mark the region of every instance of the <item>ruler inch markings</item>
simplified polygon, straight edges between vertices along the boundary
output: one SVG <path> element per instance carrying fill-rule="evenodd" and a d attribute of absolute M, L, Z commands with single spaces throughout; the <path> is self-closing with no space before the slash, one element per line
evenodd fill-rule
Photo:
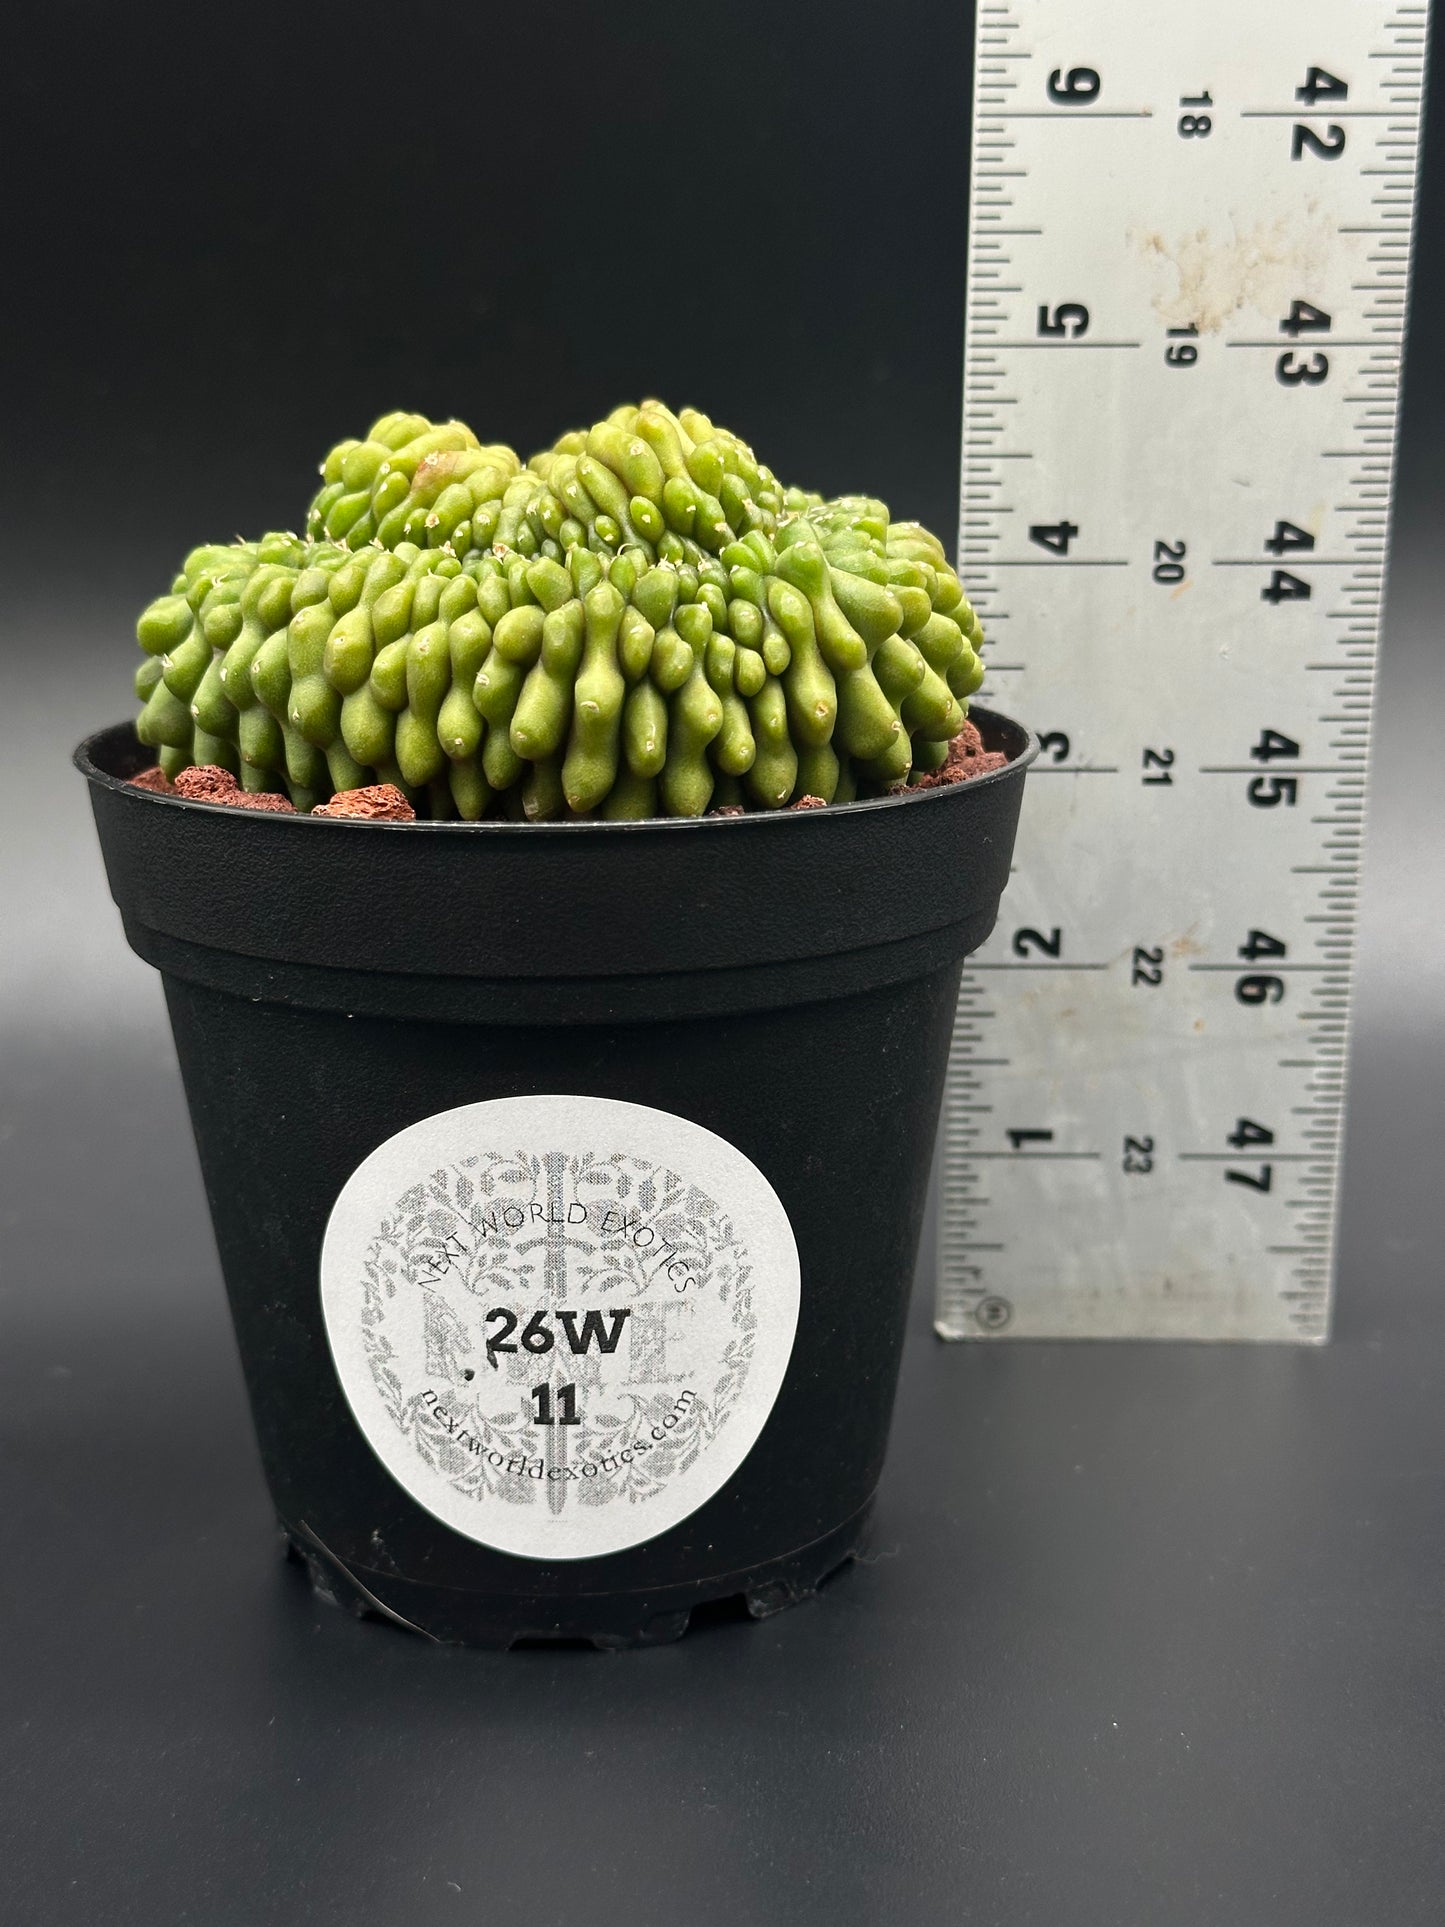
<path fill-rule="evenodd" d="M 1428 6 L 1377 0 L 1220 0 L 1179 20 L 1165 42 L 1122 0 L 1034 0 L 1025 27 L 1004 0 L 981 0 L 975 82 L 959 551 L 965 585 L 991 639 L 984 688 L 1049 739 L 1030 780 L 1014 863 L 994 934 L 964 969 L 944 1104 L 936 1327 L 945 1338 L 1139 1336 L 1321 1342 L 1329 1328 L 1360 857 L 1408 292 Z M 1104 777 L 1086 784 L 1034 781 L 1044 775 Z"/>

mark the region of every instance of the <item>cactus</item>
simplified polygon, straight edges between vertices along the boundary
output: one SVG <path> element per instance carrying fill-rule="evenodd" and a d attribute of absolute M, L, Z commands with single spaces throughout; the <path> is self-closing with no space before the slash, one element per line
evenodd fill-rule
<path fill-rule="evenodd" d="M 648 401 L 564 437 L 523 465 L 509 447 L 481 444 L 466 425 L 392 413 L 327 455 L 302 535 L 193 549 L 169 589 L 139 617 L 138 732 L 170 779 L 191 765 L 218 765 L 250 793 L 283 792 L 301 811 L 373 783 L 396 785 L 422 815 L 469 819 L 697 815 L 717 807 L 776 810 L 807 796 L 828 803 L 892 791 L 940 770 L 982 676 L 980 624 L 937 538 L 863 495 L 832 499 L 782 486 L 745 443 L 697 412 Z"/>

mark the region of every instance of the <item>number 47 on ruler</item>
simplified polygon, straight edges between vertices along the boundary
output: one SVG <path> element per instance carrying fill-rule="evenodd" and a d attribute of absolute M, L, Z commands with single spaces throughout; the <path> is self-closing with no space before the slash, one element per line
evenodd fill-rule
<path fill-rule="evenodd" d="M 945 1337 L 1096 1336 L 1318 1340 L 1328 1329 L 1352 956 L 1374 669 L 1381 613 L 1424 73 L 1426 6 L 1371 0 L 1226 0 L 1172 13 L 1167 37 L 1128 0 L 979 0 L 959 562 L 988 634 L 986 701 L 1030 723 L 1042 738 L 997 931 L 965 970 L 945 1102 L 937 1325 Z"/>

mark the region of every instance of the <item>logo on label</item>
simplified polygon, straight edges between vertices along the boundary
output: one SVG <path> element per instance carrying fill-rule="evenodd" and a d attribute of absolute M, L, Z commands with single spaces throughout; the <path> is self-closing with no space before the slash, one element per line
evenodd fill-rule
<path fill-rule="evenodd" d="M 339 1378 L 358 1424 L 382 1463 L 417 1502 L 464 1536 L 523 1558 L 570 1560 L 604 1555 L 654 1538 L 694 1513 L 743 1463 L 771 1413 L 791 1355 L 799 1306 L 799 1260 L 787 1214 L 766 1178 L 735 1146 L 690 1121 L 652 1108 L 595 1097 L 553 1095 L 492 1100 L 437 1114 L 396 1134 L 360 1164 L 336 1200 L 320 1259 L 323 1314 Z"/>

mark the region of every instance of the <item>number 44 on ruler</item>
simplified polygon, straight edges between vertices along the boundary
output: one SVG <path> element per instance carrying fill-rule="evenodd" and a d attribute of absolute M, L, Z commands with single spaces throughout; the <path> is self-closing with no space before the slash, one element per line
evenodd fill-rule
<path fill-rule="evenodd" d="M 1228 0 L 1156 10 L 1112 0 L 979 0 L 959 563 L 990 638 L 984 699 L 1034 725 L 1044 746 L 1029 782 L 1015 866 L 994 936 L 966 968 L 945 1102 L 937 1327 L 944 1336 L 1110 1336 L 1319 1340 L 1328 1330 L 1353 943 L 1375 662 L 1381 614 L 1425 59 L 1426 6 L 1371 0 Z"/>

